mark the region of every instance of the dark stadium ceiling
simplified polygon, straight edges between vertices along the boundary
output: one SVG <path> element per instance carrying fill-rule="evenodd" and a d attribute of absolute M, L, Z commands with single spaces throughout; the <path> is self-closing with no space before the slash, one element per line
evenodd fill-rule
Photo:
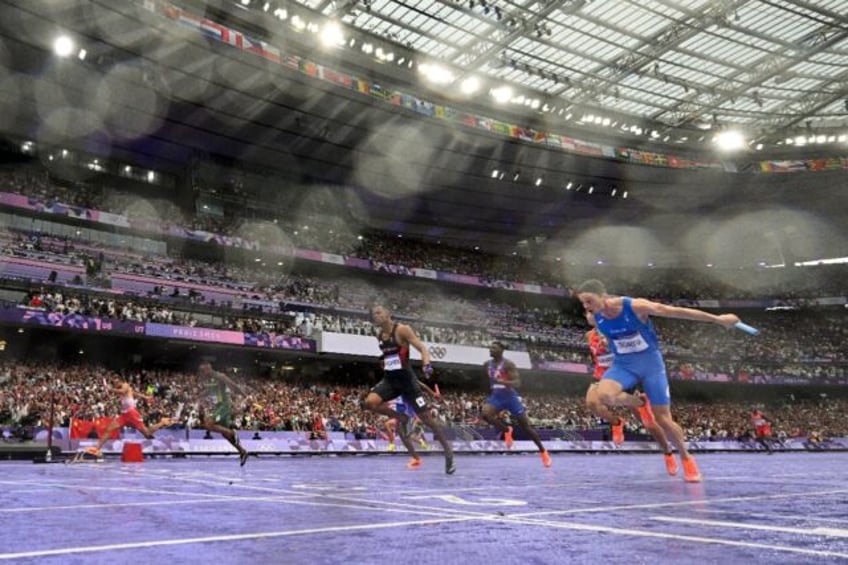
<path fill-rule="evenodd" d="M 728 264 L 776 263 L 774 240 L 793 257 L 805 260 L 845 254 L 847 242 L 843 171 L 790 175 L 735 174 L 719 169 L 697 171 L 633 165 L 606 159 L 585 157 L 442 124 L 343 89 L 328 89 L 299 73 L 289 73 L 150 16 L 146 11 L 125 10 L 132 1 L 63 1 L 4 4 L 0 28 L 0 133 L 35 141 L 39 146 L 76 148 L 97 157 L 182 176 L 196 161 L 214 156 L 256 173 L 294 210 L 319 191 L 354 219 L 349 230 L 372 229 L 504 253 L 539 242 L 550 258 L 576 256 L 579 261 L 611 256 L 631 264 L 710 259 L 731 254 Z M 71 33 L 88 56 L 56 57 L 54 41 L 59 33 Z M 492 32 L 496 24 L 466 13 L 469 5 L 421 3 L 423 15 L 441 8 L 472 19 Z M 531 31 L 504 41 L 515 46 L 548 40 Z M 370 13 L 360 5 L 348 6 L 370 18 L 401 3 L 372 4 Z M 521 74 L 478 61 L 478 68 L 516 78 Z M 637 11 L 642 8 L 623 2 L 593 2 L 575 14 L 599 4 Z M 457 27 L 435 23 L 428 35 Z M 563 18 L 576 17 L 562 4 L 555 10 Z M 263 16 L 262 23 L 284 24 Z M 815 192 L 808 186 L 815 174 Z"/>
<path fill-rule="evenodd" d="M 359 29 L 391 38 L 445 65 L 457 83 L 470 76 L 478 77 L 485 89 L 508 83 L 539 92 L 550 106 L 571 107 L 576 112 L 608 112 L 607 117 L 630 116 L 674 127 L 708 128 L 714 124 L 742 126 L 750 138 L 777 138 L 798 129 L 844 127 L 848 111 L 848 19 L 844 0 L 299 0 L 303 5 Z M 252 0 L 252 7 L 276 4 L 262 0 Z"/>

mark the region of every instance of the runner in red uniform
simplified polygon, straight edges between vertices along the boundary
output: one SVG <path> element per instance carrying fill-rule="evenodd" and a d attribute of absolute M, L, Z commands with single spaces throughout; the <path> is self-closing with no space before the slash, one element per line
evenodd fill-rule
<path fill-rule="evenodd" d="M 149 427 L 145 425 L 141 416 L 137 409 L 135 395 L 131 385 L 127 382 L 118 381 L 118 384 L 109 390 L 121 396 L 121 414 L 113 419 L 100 438 L 97 445 L 86 449 L 86 453 L 102 458 L 101 448 L 114 432 L 123 427 L 129 426 L 135 428 L 148 439 L 152 439 L 154 434 L 158 429 L 172 424 L 172 420 L 168 418 L 162 418 L 159 423 Z M 152 402 L 152 397 L 140 395 Z"/>

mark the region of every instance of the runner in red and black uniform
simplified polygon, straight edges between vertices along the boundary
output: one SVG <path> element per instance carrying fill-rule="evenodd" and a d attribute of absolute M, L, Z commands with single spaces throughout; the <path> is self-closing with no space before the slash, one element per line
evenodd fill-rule
<path fill-rule="evenodd" d="M 384 373 L 382 379 L 370 392 L 364 400 L 364 408 L 397 420 L 399 434 L 406 448 L 413 458 L 407 466 L 414 469 L 421 465 L 421 460 L 415 449 L 408 430 L 409 416 L 393 410 L 384 403 L 399 396 L 403 398 L 404 403 L 411 406 L 421 421 L 433 431 L 435 437 L 442 446 L 445 454 L 445 472 L 452 475 L 455 470 L 452 446 L 446 437 L 442 427 L 431 413 L 426 399 L 410 366 L 409 357 L 409 346 L 415 347 L 421 354 L 424 372 L 428 375 L 432 373 L 429 352 L 410 326 L 394 322 L 388 310 L 379 304 L 371 307 L 372 322 L 378 329 L 377 337 L 382 354 L 381 362 Z"/>
<path fill-rule="evenodd" d="M 599 381 L 612 363 L 614 354 L 608 349 L 606 339 L 595 329 L 595 320 L 591 313 L 587 312 L 586 319 L 592 329 L 586 332 L 586 336 L 594 366 L 594 378 Z M 609 422 L 612 430 L 613 441 L 616 445 L 620 445 L 624 442 L 623 428 L 625 423 L 624 419 L 612 413 L 609 408 L 601 402 L 598 396 L 597 382 L 591 384 L 586 395 L 586 405 L 591 412 Z M 664 452 L 664 459 L 668 474 L 674 476 L 678 473 L 678 466 L 673 454 L 672 449 L 661 427 L 651 418 L 645 418 L 642 414 L 643 407 L 631 409 L 632 416 L 638 419 L 655 440 Z"/>
<path fill-rule="evenodd" d="M 756 408 L 754 408 L 750 417 L 752 426 L 754 430 L 756 440 L 766 449 L 769 454 L 773 454 L 773 451 L 769 441 L 772 435 L 771 424 L 766 418 L 763 412 Z"/>

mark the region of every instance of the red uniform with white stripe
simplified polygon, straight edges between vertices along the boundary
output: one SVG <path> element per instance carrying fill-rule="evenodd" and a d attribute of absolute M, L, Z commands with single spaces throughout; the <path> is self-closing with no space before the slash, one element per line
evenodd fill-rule
<path fill-rule="evenodd" d="M 142 430 L 144 428 L 144 424 L 140 414 L 136 407 L 136 402 L 135 398 L 129 395 L 121 397 L 121 406 L 122 414 L 115 419 L 121 427 L 130 426 L 138 430 Z"/>
<path fill-rule="evenodd" d="M 758 410 L 752 411 L 751 420 L 753 426 L 754 426 L 757 439 L 771 436 L 771 427 L 769 423 L 765 418 L 763 413 Z"/>
<path fill-rule="evenodd" d="M 605 339 L 596 329 L 592 329 L 590 333 L 589 342 L 589 347 L 594 365 L 594 371 L 593 375 L 595 379 L 600 380 L 606 371 L 611 366 L 613 359 L 613 354 L 607 348 Z"/>

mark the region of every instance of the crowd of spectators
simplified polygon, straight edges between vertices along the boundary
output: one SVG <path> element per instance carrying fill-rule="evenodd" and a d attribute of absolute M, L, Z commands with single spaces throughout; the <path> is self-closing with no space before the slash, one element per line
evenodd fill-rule
<path fill-rule="evenodd" d="M 604 279 L 613 291 L 666 300 L 687 300 L 733 298 L 776 298 L 793 305 L 803 305 L 811 297 L 844 294 L 844 266 L 797 269 L 755 269 L 735 270 L 732 275 L 718 268 L 700 270 L 580 268 L 560 263 L 518 256 L 504 256 L 395 237 L 390 234 L 370 233 L 360 238 L 343 228 L 343 219 L 318 217 L 310 220 L 311 226 L 304 227 L 298 218 L 283 219 L 278 226 L 285 239 L 296 246 L 369 259 L 380 270 L 391 272 L 408 272 L 416 267 L 477 276 L 495 286 L 506 286 L 514 282 L 537 283 L 560 287 L 577 284 L 590 276 Z M 0 170 L 0 184 L 3 188 L 48 201 L 61 201 L 183 226 L 192 229 L 202 229 L 226 235 L 244 235 L 240 220 L 186 212 L 167 200 L 146 198 L 112 189 L 102 190 L 84 183 L 79 187 L 55 182 L 41 168 L 20 167 Z"/>
<path fill-rule="evenodd" d="M 322 417 L 328 430 L 373 435 L 380 425 L 379 417 L 360 408 L 360 399 L 370 386 L 365 383 L 332 384 L 320 379 L 282 379 L 277 376 L 246 375 L 233 368 L 218 367 L 226 371 L 249 392 L 244 396 L 235 395 L 236 427 L 246 430 L 285 430 L 310 432 L 316 415 Z M 54 418 L 57 423 L 68 427 L 71 418 L 92 419 L 103 416 L 114 416 L 119 409 L 117 397 L 104 386 L 103 382 L 118 376 L 100 367 L 85 365 L 64 365 L 48 362 L 23 362 L 4 360 L 0 365 L 0 426 L 46 426 L 52 396 L 55 408 Z M 193 407 L 204 395 L 204 385 L 193 372 L 154 369 L 130 369 L 121 375 L 137 390 L 154 398 L 151 403 L 142 402 L 141 411 L 151 419 L 177 415 L 183 424 L 190 424 L 197 418 Z M 844 417 L 848 401 L 823 397 L 813 401 L 781 401 L 765 408 L 776 438 L 804 437 L 812 433 L 825 437 L 848 437 L 848 421 Z M 750 431 L 751 402 L 708 402 L 676 401 L 674 412 L 690 440 L 710 440 L 745 437 Z M 586 410 L 582 396 L 527 393 L 524 399 L 534 424 L 541 427 L 575 430 L 593 429 L 604 425 Z M 486 427 L 479 416 L 486 397 L 486 391 L 451 390 L 450 385 L 442 385 L 442 396 L 437 402 L 440 418 L 451 426 Z M 644 431 L 632 423 L 628 429 L 633 432 Z"/>

